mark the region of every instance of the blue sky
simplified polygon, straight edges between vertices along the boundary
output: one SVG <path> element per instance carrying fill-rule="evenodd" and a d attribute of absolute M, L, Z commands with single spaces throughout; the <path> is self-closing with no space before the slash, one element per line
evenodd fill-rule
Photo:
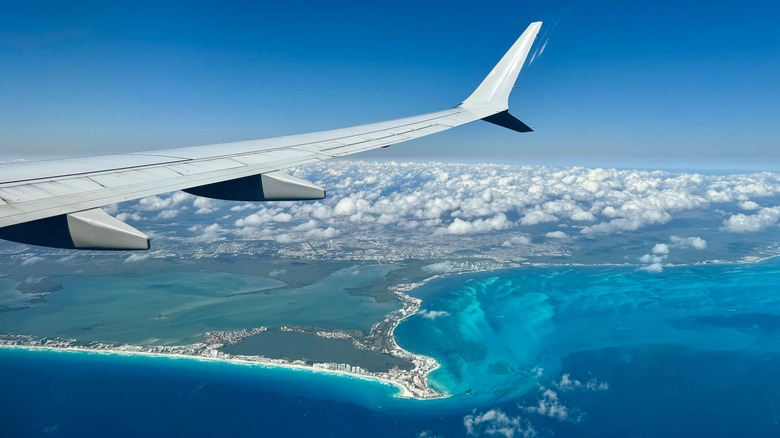
<path fill-rule="evenodd" d="M 319 130 L 395 118 L 454 106 L 468 95 L 530 21 L 545 20 L 539 44 L 550 38 L 543 55 L 525 68 L 510 102 L 514 114 L 536 129 L 536 133 L 519 135 L 484 122 L 361 156 L 368 159 L 471 161 L 620 167 L 780 169 L 780 105 L 780 5 L 773 2 L 686 3 L 605 1 L 575 2 L 351 2 L 274 3 L 138 2 L 33 2 L 4 2 L 0 9 L 0 144 L 4 156 L 89 155 L 240 140 Z"/>

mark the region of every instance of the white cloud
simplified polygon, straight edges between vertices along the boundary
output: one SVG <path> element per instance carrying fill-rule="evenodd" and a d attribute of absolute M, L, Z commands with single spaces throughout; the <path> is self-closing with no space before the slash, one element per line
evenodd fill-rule
<path fill-rule="evenodd" d="M 506 247 L 531 245 L 531 239 L 527 236 L 522 235 L 520 236 L 514 236 L 507 240 L 502 243 L 501 246 Z"/>
<path fill-rule="evenodd" d="M 285 269 L 281 269 L 277 270 L 272 270 L 269 274 L 270 277 L 276 277 L 284 274 L 288 271 Z"/>
<path fill-rule="evenodd" d="M 218 210 L 214 200 L 209 198 L 201 197 L 196 197 L 193 202 L 193 207 L 196 209 L 195 214 L 203 215 L 212 213 Z"/>
<path fill-rule="evenodd" d="M 263 208 L 252 214 L 243 218 L 237 219 L 233 224 L 237 227 L 260 227 L 272 223 L 284 223 L 292 221 L 293 217 L 290 213 L 282 210 L 281 208 L 276 207 L 274 208 Z"/>
<path fill-rule="evenodd" d="M 739 207 L 744 210 L 756 210 L 760 208 L 761 208 L 760 205 L 753 201 L 744 201 L 739 204 Z"/>
<path fill-rule="evenodd" d="M 554 232 L 549 232 L 545 234 L 545 237 L 549 238 L 558 239 L 566 239 L 568 236 L 565 232 L 561 231 L 552 231 Z"/>
<path fill-rule="evenodd" d="M 446 232 L 450 234 L 458 235 L 489 232 L 490 231 L 503 230 L 509 228 L 511 224 L 503 213 L 499 213 L 499 214 L 489 219 L 479 219 L 469 222 L 457 218 L 447 227 Z"/>
<path fill-rule="evenodd" d="M 660 263 L 652 263 L 652 264 L 638 268 L 640 270 L 645 271 L 651 273 L 659 273 L 663 271 L 663 265 Z"/>
<path fill-rule="evenodd" d="M 339 201 L 334 208 L 334 214 L 340 216 L 351 216 L 357 213 L 357 206 L 354 200 L 350 198 L 344 198 Z"/>
<path fill-rule="evenodd" d="M 637 269 L 644 271 L 651 273 L 659 273 L 663 271 L 663 262 L 667 257 L 666 253 L 662 255 L 660 254 L 653 255 L 649 254 L 646 254 L 639 258 L 639 261 L 648 265 Z"/>
<path fill-rule="evenodd" d="M 654 246 L 650 251 L 654 254 L 669 254 L 669 248 L 666 244 L 660 243 Z"/>
<path fill-rule="evenodd" d="M 666 258 L 666 256 L 664 255 L 657 255 L 645 254 L 639 258 L 639 261 L 643 263 L 659 263 L 663 262 Z"/>
<path fill-rule="evenodd" d="M 557 217 L 544 211 L 539 209 L 527 212 L 520 221 L 520 224 L 523 225 L 530 226 L 548 222 L 554 222 L 559 221 Z"/>
<path fill-rule="evenodd" d="M 156 219 L 166 220 L 171 219 L 175 217 L 179 214 L 179 210 L 171 209 L 169 210 L 163 210 L 159 212 L 156 216 Z"/>
<path fill-rule="evenodd" d="M 304 238 L 321 239 L 330 239 L 335 237 L 339 235 L 340 231 L 332 227 L 329 227 L 324 229 L 318 228 L 312 229 L 304 233 Z"/>
<path fill-rule="evenodd" d="M 432 320 L 436 319 L 440 317 L 445 317 L 450 315 L 449 312 L 445 311 L 440 311 L 421 309 L 419 312 L 420 316 L 426 319 Z"/>
<path fill-rule="evenodd" d="M 699 237 L 689 237 L 685 238 L 676 236 L 671 236 L 670 241 L 675 248 L 691 248 L 695 249 L 702 250 L 707 248 L 707 241 Z"/>
<path fill-rule="evenodd" d="M 522 407 L 523 411 L 549 417 L 560 421 L 571 420 L 576 421 L 577 419 L 571 409 L 559 401 L 557 393 L 550 389 L 543 389 L 542 395 L 538 400 L 536 405 Z"/>
<path fill-rule="evenodd" d="M 237 203 L 214 201 L 181 193 L 145 198 L 132 205 L 120 205 L 116 216 L 123 220 L 140 220 L 158 215 L 160 219 L 169 218 L 183 209 L 202 214 L 208 212 L 220 216 L 233 212 L 232 222 L 222 221 L 221 237 L 232 234 L 244 239 L 274 239 L 280 242 L 301 242 L 307 239 L 327 239 L 359 245 L 360 241 L 389 242 L 403 234 L 409 242 L 442 240 L 437 257 L 451 255 L 460 242 L 472 242 L 478 234 L 499 233 L 522 226 L 528 236 L 507 235 L 496 240 L 485 238 L 485 244 L 518 247 L 531 245 L 530 237 L 543 237 L 546 231 L 533 226 L 557 222 L 573 241 L 603 234 L 626 233 L 671 221 L 683 212 L 708 208 L 712 211 L 737 204 L 747 208 L 758 207 L 759 197 L 780 196 L 780 175 L 768 172 L 739 175 L 708 175 L 630 170 L 573 168 L 558 169 L 541 166 L 513 166 L 484 164 L 420 163 L 376 163 L 339 161 L 314 164 L 291 170 L 294 175 L 327 188 L 333 196 L 320 201 L 300 203 Z M 759 208 L 724 220 L 723 230 L 741 232 L 764 229 L 777 223 L 770 209 Z M 671 249 L 685 245 L 669 241 L 664 243 Z M 690 243 L 689 248 L 700 249 L 702 245 Z M 543 250 L 545 244 L 541 243 L 533 248 Z"/>
<path fill-rule="evenodd" d="M 528 421 L 516 416 L 509 416 L 500 409 L 495 408 L 478 414 L 474 411 L 471 415 L 466 415 L 463 420 L 464 426 L 468 435 L 473 436 L 487 435 L 494 436 L 501 436 L 507 438 L 512 438 L 516 437 L 529 438 L 537 435 L 535 430 Z"/>
<path fill-rule="evenodd" d="M 576 379 L 571 378 L 570 374 L 567 373 L 562 375 L 560 381 L 555 384 L 556 387 L 563 391 L 570 391 L 578 389 L 585 389 L 595 391 L 602 391 L 609 390 L 610 388 L 609 384 L 605 382 L 601 382 L 595 379 L 591 379 L 584 383 Z"/>
<path fill-rule="evenodd" d="M 730 216 L 728 219 L 724 220 L 721 229 L 726 231 L 738 233 L 751 232 L 756 232 L 777 225 L 780 220 L 780 206 L 759 209 L 757 213 L 752 215 L 738 214 Z"/>
<path fill-rule="evenodd" d="M 216 223 L 207 226 L 197 225 L 187 229 L 195 235 L 191 240 L 195 242 L 212 242 L 218 240 L 224 240 L 224 237 L 219 236 L 222 230 L 220 225 Z"/>
<path fill-rule="evenodd" d="M 162 196 L 152 196 L 140 199 L 135 208 L 139 211 L 151 212 L 164 210 L 179 205 L 186 200 L 191 199 L 193 196 L 183 192 L 174 192 L 173 194 Z"/>
<path fill-rule="evenodd" d="M 236 205 L 230 207 L 230 211 L 235 212 L 241 212 L 248 209 L 255 208 L 256 206 L 255 204 L 251 203 L 246 203 L 242 204 Z"/>
<path fill-rule="evenodd" d="M 127 222 L 127 220 L 137 221 L 141 221 L 142 217 L 139 213 L 135 212 L 124 212 L 116 215 L 115 218 L 123 222 Z"/>
<path fill-rule="evenodd" d="M 275 239 L 276 242 L 283 244 L 295 242 L 296 240 L 291 234 L 287 233 L 283 233 L 276 236 Z"/>
<path fill-rule="evenodd" d="M 108 214 L 112 216 L 116 215 L 119 211 L 118 205 L 116 204 L 110 204 L 105 206 L 101 207 L 102 210 Z"/>
<path fill-rule="evenodd" d="M 596 219 L 592 212 L 584 211 L 580 210 L 572 214 L 570 217 L 573 221 L 593 221 Z"/>

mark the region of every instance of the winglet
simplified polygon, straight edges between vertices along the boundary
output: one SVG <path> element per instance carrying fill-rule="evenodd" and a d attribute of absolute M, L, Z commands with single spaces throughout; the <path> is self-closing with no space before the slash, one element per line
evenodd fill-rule
<path fill-rule="evenodd" d="M 520 133 L 531 132 L 534 130 L 507 111 L 509 110 L 504 110 L 504 111 L 485 117 L 482 120 L 495 124 Z"/>
<path fill-rule="evenodd" d="M 480 106 L 496 107 L 504 110 L 508 110 L 508 98 L 520 71 L 523 66 L 543 22 L 533 22 L 528 27 L 474 92 L 460 105 L 461 107 Z"/>

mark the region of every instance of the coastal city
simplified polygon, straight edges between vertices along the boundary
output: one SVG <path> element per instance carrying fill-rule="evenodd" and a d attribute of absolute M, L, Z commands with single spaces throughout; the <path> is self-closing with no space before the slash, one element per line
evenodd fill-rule
<path fill-rule="evenodd" d="M 420 299 L 409 296 L 406 292 L 422 285 L 424 281 L 393 286 L 390 291 L 402 302 L 402 308 L 389 314 L 384 320 L 374 325 L 369 335 L 362 338 L 340 330 L 327 330 L 304 327 L 281 326 L 279 330 L 289 332 L 311 333 L 319 337 L 329 339 L 351 339 L 356 348 L 381 352 L 404 360 L 412 364 L 413 368 L 406 370 L 395 366 L 384 372 L 373 372 L 349 363 L 317 362 L 300 359 L 270 358 L 259 355 L 230 354 L 222 351 L 223 346 L 236 344 L 245 339 L 268 331 L 266 326 L 245 329 L 205 332 L 203 342 L 184 345 L 139 345 L 81 341 L 74 339 L 67 339 L 8 334 L 0 335 L 0 346 L 27 348 L 39 348 L 59 350 L 76 350 L 123 354 L 155 355 L 204 359 L 287 367 L 337 373 L 372 379 L 396 386 L 400 391 L 397 396 L 402 398 L 435 399 L 449 396 L 427 385 L 426 375 L 440 366 L 432 357 L 414 354 L 398 346 L 393 336 L 393 331 L 402 320 L 417 313 L 421 303 Z"/>

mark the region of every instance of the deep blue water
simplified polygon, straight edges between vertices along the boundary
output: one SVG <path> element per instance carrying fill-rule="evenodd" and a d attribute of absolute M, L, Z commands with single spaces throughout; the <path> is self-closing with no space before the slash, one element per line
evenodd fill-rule
<path fill-rule="evenodd" d="M 438 358 L 444 366 L 433 375 L 433 382 L 454 395 L 442 401 L 416 401 L 393 399 L 394 388 L 356 379 L 305 372 L 176 359 L 14 350 L 0 350 L 0 436 L 52 436 L 169 434 L 207 436 L 247 434 L 266 436 L 416 436 L 425 431 L 431 436 L 461 436 L 473 434 L 536 432 L 537 436 L 780 436 L 780 261 L 775 259 L 752 265 L 712 265 L 670 268 L 656 275 L 627 268 L 528 268 L 452 277 L 429 283 L 414 293 L 423 298 L 423 309 L 447 312 L 433 319 L 415 316 L 401 324 L 395 333 L 403 347 Z"/>

